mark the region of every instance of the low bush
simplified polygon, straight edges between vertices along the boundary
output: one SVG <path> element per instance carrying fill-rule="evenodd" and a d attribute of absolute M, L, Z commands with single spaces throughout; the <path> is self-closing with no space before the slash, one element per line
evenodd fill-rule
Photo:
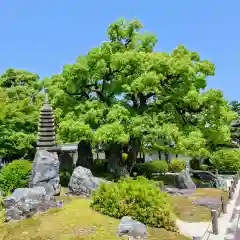
<path fill-rule="evenodd" d="M 7 194 L 12 192 L 17 188 L 27 187 L 28 185 L 29 180 L 29 176 L 31 172 L 32 164 L 30 161 L 21 159 L 19 160 L 15 160 L 11 163 L 6 165 L 1 169 L 0 174 L 0 190 Z"/>
<path fill-rule="evenodd" d="M 213 166 L 213 168 L 223 172 L 234 172 L 239 170 L 240 168 L 240 151 L 237 149 L 223 149 L 213 153 L 210 158 L 210 161 Z"/>
<path fill-rule="evenodd" d="M 120 218 L 124 216 L 132 216 L 133 218 L 150 226 L 157 227 L 162 227 L 168 230 L 177 231 L 177 228 L 175 223 L 175 219 L 171 202 L 167 193 L 161 192 L 157 183 L 140 176 L 135 179 L 129 177 L 120 180 L 116 183 L 106 184 L 99 185 L 101 186 L 93 192 L 92 196 L 92 200 L 91 207 L 97 211 L 115 218 Z"/>
<path fill-rule="evenodd" d="M 154 173 L 166 173 L 168 170 L 168 165 L 166 161 L 162 160 L 154 160 L 154 161 L 142 163 L 137 164 L 134 168 L 133 171 L 137 173 L 137 175 L 145 175 L 145 176 L 150 178 L 152 177 Z"/>
<path fill-rule="evenodd" d="M 170 164 L 169 165 L 169 171 L 173 172 L 175 173 L 180 172 L 184 169 L 186 168 L 186 160 L 184 159 L 179 158 L 175 158 L 173 159 L 172 159 Z"/>

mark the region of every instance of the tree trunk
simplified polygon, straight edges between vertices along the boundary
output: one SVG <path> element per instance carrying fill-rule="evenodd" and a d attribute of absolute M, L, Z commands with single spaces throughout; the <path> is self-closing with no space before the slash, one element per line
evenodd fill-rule
<path fill-rule="evenodd" d="M 126 163 L 128 168 L 129 173 L 131 173 L 132 170 L 135 165 L 136 165 L 138 152 L 140 151 L 140 145 L 138 141 L 134 139 L 133 138 L 130 142 L 128 149 L 128 155 Z"/>
<path fill-rule="evenodd" d="M 165 160 L 166 160 L 168 164 L 170 164 L 169 155 L 169 154 L 166 150 L 165 152 Z"/>
<path fill-rule="evenodd" d="M 118 144 L 110 144 L 105 151 L 105 153 L 107 164 L 107 171 L 111 173 L 117 177 L 126 176 L 124 175 L 128 174 L 127 170 L 126 172 L 127 168 L 124 163 L 123 165 L 122 158 L 122 147 Z"/>
<path fill-rule="evenodd" d="M 90 142 L 86 141 L 80 141 L 78 145 L 78 159 L 76 165 L 78 166 L 82 166 L 89 169 L 93 169 L 93 157 L 92 148 Z"/>

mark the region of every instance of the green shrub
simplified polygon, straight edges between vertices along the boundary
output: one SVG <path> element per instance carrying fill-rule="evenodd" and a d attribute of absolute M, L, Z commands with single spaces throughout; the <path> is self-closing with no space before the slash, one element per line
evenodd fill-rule
<path fill-rule="evenodd" d="M 141 176 L 134 179 L 130 177 L 122 179 L 116 183 L 107 184 L 103 184 L 97 189 L 93 192 L 92 196 L 92 200 L 91 207 L 96 210 L 102 213 L 116 218 L 120 218 L 124 216 L 132 216 L 133 218 L 150 226 L 159 227 L 163 227 L 166 229 L 173 231 L 177 231 L 172 205 L 167 193 L 160 191 L 158 184 Z"/>
<path fill-rule="evenodd" d="M 68 186 L 69 181 L 71 177 L 71 171 L 67 169 L 60 169 L 60 182 L 61 186 L 66 187 Z"/>
<path fill-rule="evenodd" d="M 210 166 L 206 164 L 201 164 L 200 166 L 200 170 L 206 171 L 210 169 Z"/>
<path fill-rule="evenodd" d="M 180 172 L 184 169 L 186 168 L 186 160 L 184 159 L 179 158 L 175 158 L 173 159 L 172 159 L 170 164 L 169 165 L 169 171 L 173 172 L 175 173 Z"/>
<path fill-rule="evenodd" d="M 210 158 L 210 161 L 213 166 L 213 168 L 218 170 L 219 171 L 234 172 L 239 170 L 240 168 L 240 150 L 236 149 L 223 149 L 213 153 Z"/>
<path fill-rule="evenodd" d="M 15 160 L 11 163 L 6 165 L 1 169 L 0 174 L 0 190 L 7 194 L 11 192 L 15 189 L 18 188 L 27 187 L 28 185 L 29 180 L 29 176 L 31 172 L 32 164 L 30 161 L 21 159 L 19 160 Z"/>
<path fill-rule="evenodd" d="M 154 161 L 137 164 L 133 171 L 134 171 L 139 175 L 145 175 L 145 176 L 150 178 L 152 177 L 154 173 L 166 173 L 168 170 L 168 165 L 166 161 L 162 160 L 154 160 Z"/>
<path fill-rule="evenodd" d="M 168 163 L 166 161 L 162 160 L 155 160 L 151 162 L 150 161 L 150 165 L 153 166 L 154 170 L 155 168 L 155 172 L 160 173 L 166 173 L 168 170 Z"/>

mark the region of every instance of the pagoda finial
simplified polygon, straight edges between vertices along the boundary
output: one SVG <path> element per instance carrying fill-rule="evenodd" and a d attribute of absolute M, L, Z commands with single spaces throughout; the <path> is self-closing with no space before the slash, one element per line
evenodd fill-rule
<path fill-rule="evenodd" d="M 45 95 L 44 103 L 47 104 L 49 103 L 48 94 L 48 89 L 44 88 L 46 89 L 44 89 Z"/>

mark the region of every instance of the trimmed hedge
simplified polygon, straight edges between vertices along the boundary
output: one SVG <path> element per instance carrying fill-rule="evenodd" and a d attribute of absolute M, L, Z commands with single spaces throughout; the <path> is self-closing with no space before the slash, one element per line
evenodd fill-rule
<path fill-rule="evenodd" d="M 170 164 L 169 167 L 169 171 L 173 172 L 175 173 L 180 172 L 186 168 L 186 160 L 184 159 L 179 158 L 176 158 L 172 159 Z"/>
<path fill-rule="evenodd" d="M 168 170 L 168 165 L 166 161 L 162 160 L 154 160 L 154 161 L 137 164 L 132 171 L 137 173 L 137 175 L 143 175 L 149 178 L 151 178 L 152 177 L 154 173 L 166 173 Z"/>

